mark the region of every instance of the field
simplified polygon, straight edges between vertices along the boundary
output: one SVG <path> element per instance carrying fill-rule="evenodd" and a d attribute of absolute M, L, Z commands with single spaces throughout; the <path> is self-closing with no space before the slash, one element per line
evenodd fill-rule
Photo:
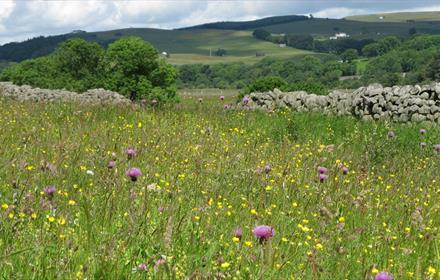
<path fill-rule="evenodd" d="M 374 14 L 368 15 L 350 16 L 345 19 L 349 20 L 368 22 L 395 22 L 418 21 L 440 21 L 440 11 L 435 11 L 431 12 L 414 12 L 392 13 Z"/>
<path fill-rule="evenodd" d="M 439 227 L 440 223 L 440 154 L 432 148 L 440 142 L 440 128 L 425 126 L 427 134 L 420 134 L 421 125 L 363 122 L 350 118 L 282 112 L 271 113 L 225 110 L 223 105 L 236 99 L 229 91 L 224 102 L 213 92 L 202 99 L 189 93 L 184 94 L 182 103 L 166 109 L 91 107 L 67 104 L 20 104 L 9 101 L 0 101 L 0 152 L 0 216 L 0 276 L 4 279 L 355 279 L 372 279 L 380 271 L 388 271 L 397 279 L 437 279 L 440 275 Z M 267 224 L 254 233 L 255 227 Z"/>
<path fill-rule="evenodd" d="M 256 57 L 256 52 L 262 52 L 271 57 L 294 57 L 299 55 L 312 54 L 311 52 L 290 48 L 281 48 L 277 45 L 272 43 L 255 39 L 250 31 L 210 30 L 161 30 L 160 32 L 156 30 L 150 30 L 148 33 L 141 29 L 124 30 L 124 34 L 138 36 L 153 44 L 161 52 L 169 52 L 171 55 L 169 62 L 175 64 L 206 63 L 237 62 L 254 63 L 264 57 Z M 99 33 L 98 37 L 101 40 L 107 40 L 118 39 L 113 35 L 119 32 L 106 33 Z M 223 57 L 215 56 L 215 51 L 220 48 L 227 50 L 227 55 Z"/>

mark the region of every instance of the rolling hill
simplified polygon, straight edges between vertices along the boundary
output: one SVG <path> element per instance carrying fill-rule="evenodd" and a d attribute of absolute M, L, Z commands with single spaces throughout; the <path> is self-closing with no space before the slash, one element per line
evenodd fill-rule
<path fill-rule="evenodd" d="M 431 12 L 411 12 L 393 13 L 389 13 L 373 14 L 367 15 L 351 16 L 345 18 L 348 20 L 367 22 L 409 22 L 414 21 L 412 22 L 429 21 L 440 21 L 440 11 L 433 11 Z"/>
<path fill-rule="evenodd" d="M 252 35 L 253 29 L 262 28 L 272 33 L 283 34 L 295 33 L 300 34 L 310 34 L 317 38 L 325 39 L 337 32 L 346 32 L 353 38 L 378 38 L 389 35 L 408 36 L 411 29 L 415 30 L 419 33 L 440 34 L 440 21 L 402 21 L 390 22 L 360 21 L 358 16 L 348 19 L 311 18 L 304 16 L 278 16 L 243 22 L 218 22 L 172 30 L 145 28 L 134 28 L 97 32 L 78 32 L 54 36 L 34 38 L 23 42 L 6 44 L 0 47 L 0 61 L 12 61 L 16 62 L 49 54 L 62 42 L 70 38 L 77 37 L 83 38 L 89 41 L 97 42 L 105 47 L 110 43 L 124 36 L 138 36 L 151 43 L 160 51 L 170 53 L 169 61 L 174 64 L 191 63 L 210 63 L 236 61 L 251 63 L 260 60 L 256 56 L 257 51 L 263 53 L 267 56 L 282 57 L 293 57 L 311 53 L 306 51 L 290 48 L 282 48 L 275 44 L 255 39 Z M 227 55 L 223 57 L 209 56 L 219 48 L 227 50 Z M 435 13 L 418 13 L 416 18 L 433 18 Z M 400 14 L 394 14 L 394 18 L 405 18 Z M 373 18 L 376 16 L 365 16 L 365 18 Z M 391 18 L 390 14 L 387 18 Z"/>

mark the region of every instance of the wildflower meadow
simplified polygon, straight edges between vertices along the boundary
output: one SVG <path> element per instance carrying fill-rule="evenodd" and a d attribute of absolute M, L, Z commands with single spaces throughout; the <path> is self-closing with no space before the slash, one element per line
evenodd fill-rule
<path fill-rule="evenodd" d="M 440 279 L 440 128 L 434 125 L 359 121 L 353 118 L 277 111 L 271 113 L 232 109 L 233 96 L 215 96 L 204 98 L 185 96 L 181 103 L 168 108 L 114 107 L 67 104 L 37 104 L 0 101 L 0 275 L 2 279 L 313 279 L 384 280 L 416 279 L 421 280 Z"/>

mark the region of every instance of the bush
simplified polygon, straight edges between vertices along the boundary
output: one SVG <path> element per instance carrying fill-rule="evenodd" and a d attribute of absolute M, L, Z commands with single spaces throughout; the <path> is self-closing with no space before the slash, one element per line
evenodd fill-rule
<path fill-rule="evenodd" d="M 82 92 L 92 88 L 100 87 L 118 92 L 132 100 L 138 100 L 142 99 L 155 100 L 163 103 L 177 100 L 175 82 L 177 78 L 177 71 L 170 65 L 160 59 L 157 50 L 140 38 L 127 37 L 110 44 L 109 48 L 105 52 L 97 43 L 89 43 L 82 39 L 72 39 L 62 43 L 52 55 L 32 60 L 25 61 L 9 68 L 2 72 L 0 79 L 18 84 L 27 84 L 33 86 L 52 89 L 63 88 L 74 91 Z"/>

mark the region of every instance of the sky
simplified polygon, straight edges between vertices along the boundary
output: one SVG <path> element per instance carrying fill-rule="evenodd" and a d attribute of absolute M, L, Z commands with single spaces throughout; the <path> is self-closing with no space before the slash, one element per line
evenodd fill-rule
<path fill-rule="evenodd" d="M 36 36 L 62 34 L 77 30 L 96 31 L 135 27 L 147 27 L 171 29 L 210 22 L 236 20 L 250 20 L 269 16 L 299 14 L 312 14 L 316 17 L 340 18 L 351 15 L 385 12 L 408 11 L 440 11 L 440 0 L 312 0 L 229 0 L 217 1 L 200 0 L 188 1 L 164 0 L 160 1 L 138 0 L 121 0 L 117 1 L 101 0 L 77 0 L 73 1 L 39 0 L 0 0 L 0 44 L 16 41 L 22 41 Z"/>

